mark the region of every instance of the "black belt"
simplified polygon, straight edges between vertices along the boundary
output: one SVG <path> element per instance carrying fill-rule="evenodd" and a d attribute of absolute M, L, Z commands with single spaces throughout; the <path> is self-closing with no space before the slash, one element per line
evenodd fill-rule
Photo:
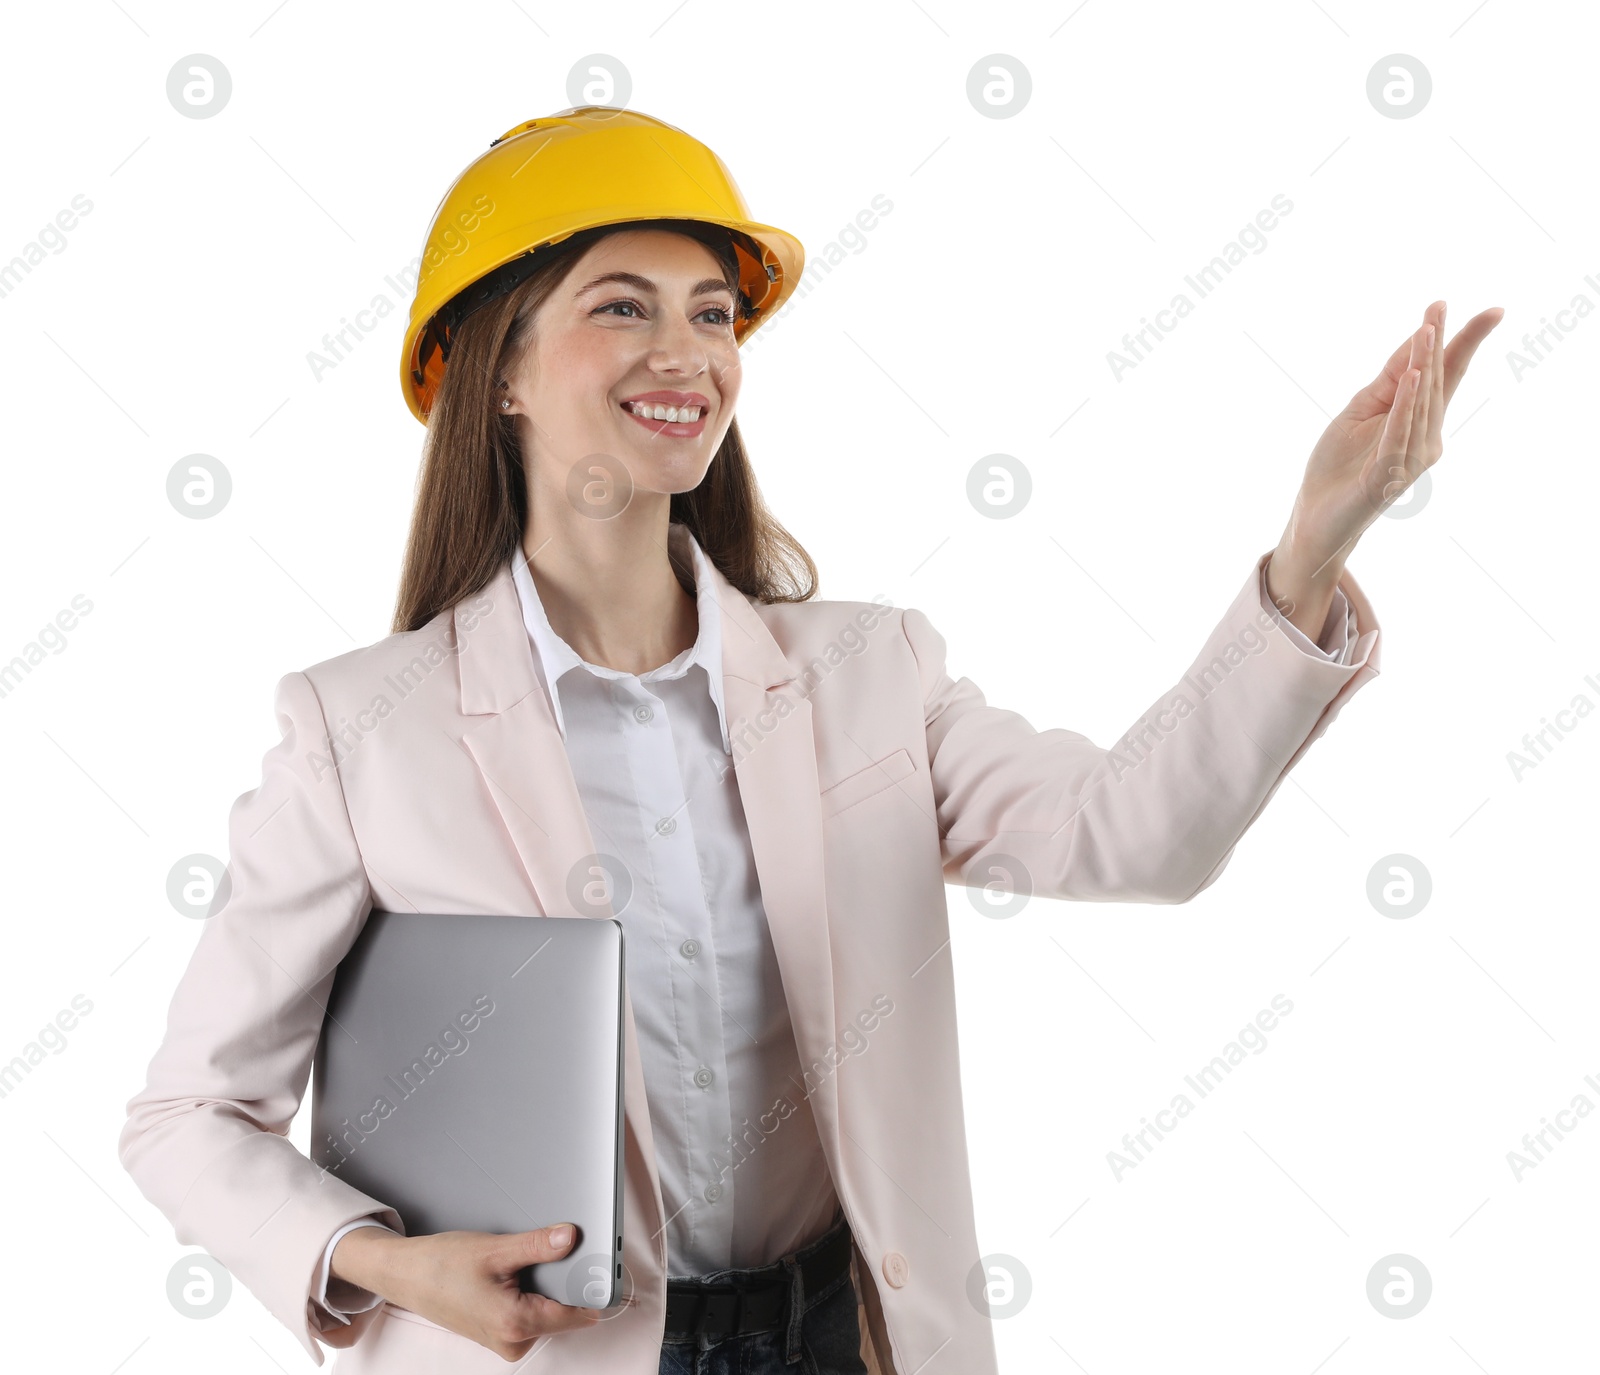
<path fill-rule="evenodd" d="M 715 1338 L 785 1328 L 790 1317 L 791 1279 L 782 1270 L 774 1279 L 743 1287 L 685 1279 L 667 1280 L 665 1333 L 707 1335 Z M 843 1226 L 817 1250 L 799 1263 L 805 1293 L 817 1293 L 849 1269 L 852 1237 L 848 1226 Z"/>

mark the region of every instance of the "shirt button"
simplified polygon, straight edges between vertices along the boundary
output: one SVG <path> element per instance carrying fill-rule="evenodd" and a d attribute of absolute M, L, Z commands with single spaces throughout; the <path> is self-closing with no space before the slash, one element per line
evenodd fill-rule
<path fill-rule="evenodd" d="M 697 955 L 700 949 L 699 942 L 692 938 L 683 941 L 680 947 L 680 951 L 685 958 L 692 959 Z"/>
<path fill-rule="evenodd" d="M 707 1186 L 704 1191 L 704 1195 L 708 1202 L 715 1203 L 720 1199 L 722 1192 L 721 1186 L 714 1183 Z"/>
<path fill-rule="evenodd" d="M 897 1289 L 904 1287 L 909 1277 L 909 1263 L 904 1255 L 896 1251 L 890 1251 L 883 1256 L 882 1269 L 885 1278 L 890 1285 Z"/>
<path fill-rule="evenodd" d="M 674 833 L 676 829 L 676 822 L 675 818 L 669 816 L 659 820 L 656 826 L 658 833 L 662 835 L 670 835 Z"/>
<path fill-rule="evenodd" d="M 654 713 L 652 708 L 647 705 L 639 705 L 634 708 L 633 713 L 635 719 L 641 723 L 647 723 L 653 719 Z"/>
<path fill-rule="evenodd" d="M 696 1084 L 703 1089 L 708 1087 L 713 1081 L 713 1074 L 708 1067 L 701 1065 L 696 1071 L 693 1077 Z"/>

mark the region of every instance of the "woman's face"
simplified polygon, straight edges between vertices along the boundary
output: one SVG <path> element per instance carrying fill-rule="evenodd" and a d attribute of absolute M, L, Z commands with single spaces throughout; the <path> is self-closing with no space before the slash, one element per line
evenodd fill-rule
<path fill-rule="evenodd" d="M 596 455 L 607 455 L 622 463 L 635 489 L 668 494 L 694 489 L 700 483 L 732 420 L 742 372 L 733 327 L 735 300 L 710 249 L 685 235 L 654 229 L 615 231 L 589 247 L 537 312 L 527 353 L 507 377 L 512 414 L 519 414 L 525 459 L 536 482 L 562 491 L 576 467 L 586 480 L 597 470 Z"/>

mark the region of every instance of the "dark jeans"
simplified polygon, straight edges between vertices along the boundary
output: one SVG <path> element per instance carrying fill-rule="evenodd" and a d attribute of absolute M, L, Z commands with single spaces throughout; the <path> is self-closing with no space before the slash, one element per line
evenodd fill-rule
<path fill-rule="evenodd" d="M 791 1313 L 788 1328 L 718 1338 L 667 1331 L 662 1345 L 659 1375 L 867 1375 L 861 1359 L 856 1294 L 848 1269 L 816 1293 L 805 1293 L 797 1263 L 822 1246 L 831 1232 L 793 1255 L 766 1266 L 721 1271 L 699 1278 L 744 1289 L 781 1277 L 791 1284 Z"/>

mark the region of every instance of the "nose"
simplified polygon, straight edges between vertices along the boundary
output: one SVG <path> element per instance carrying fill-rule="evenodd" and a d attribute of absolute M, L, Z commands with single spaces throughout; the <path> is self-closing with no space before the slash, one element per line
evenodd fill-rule
<path fill-rule="evenodd" d="M 668 311 L 662 313 L 648 361 L 652 371 L 660 375 L 683 379 L 693 378 L 705 372 L 709 365 L 709 354 L 704 344 L 697 336 L 692 322 L 680 314 Z"/>

